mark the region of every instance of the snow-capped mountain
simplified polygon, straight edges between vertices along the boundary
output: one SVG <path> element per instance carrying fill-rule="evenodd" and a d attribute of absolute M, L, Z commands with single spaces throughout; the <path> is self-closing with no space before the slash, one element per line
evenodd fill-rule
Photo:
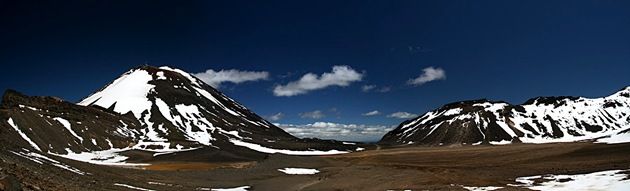
<path fill-rule="evenodd" d="M 357 150 L 358 145 L 348 145 L 341 142 L 315 139 L 299 139 L 263 119 L 235 101 L 191 75 L 178 69 L 163 67 L 142 66 L 128 71 L 108 85 L 84 99 L 78 104 L 68 102 L 52 97 L 26 96 L 11 90 L 5 92 L 0 110 L 0 148 L 6 148 L 27 155 L 32 152 L 44 153 L 96 164 L 107 164 L 126 165 L 128 157 L 124 153 L 131 151 L 152 152 L 154 157 L 170 157 L 169 160 L 202 160 L 206 161 L 239 160 L 258 160 L 271 153 L 279 153 L 293 155 L 316 155 L 345 153 Z"/>
<path fill-rule="evenodd" d="M 193 147 L 198 145 L 217 146 L 217 142 L 227 139 L 234 139 L 243 140 L 256 138 L 261 140 L 294 139 L 296 138 L 266 121 L 243 106 L 208 85 L 182 70 L 165 67 L 145 66 L 128 71 L 105 87 L 79 102 L 78 105 L 89 106 L 99 106 L 121 114 L 131 113 L 138 119 L 143 126 L 141 139 L 146 142 L 175 143 L 188 147 Z"/>
<path fill-rule="evenodd" d="M 218 149 L 228 149 L 235 146 L 245 147 L 262 152 L 284 152 L 276 149 L 295 149 L 304 151 L 321 148 L 331 150 L 332 142 L 314 140 L 298 139 L 260 117 L 243 106 L 190 74 L 178 69 L 167 67 L 142 66 L 128 71 L 108 85 L 79 102 L 78 105 L 101 107 L 120 114 L 133 115 L 142 124 L 140 142 L 145 148 L 158 147 L 178 148 L 182 149 L 202 147 L 210 147 Z M 339 148 L 334 146 L 338 149 L 354 149 L 346 146 Z"/>
<path fill-rule="evenodd" d="M 404 122 L 395 129 L 385 135 L 378 143 L 382 144 L 416 144 L 437 145 L 460 144 L 480 144 L 484 143 L 497 144 L 505 144 L 521 142 L 528 143 L 569 142 L 591 140 L 608 141 L 612 142 L 624 139 L 630 140 L 630 86 L 604 98 L 564 97 L 540 97 L 532 99 L 520 105 L 514 105 L 504 102 L 497 102 L 485 100 L 476 100 L 451 103 L 416 118 Z"/>

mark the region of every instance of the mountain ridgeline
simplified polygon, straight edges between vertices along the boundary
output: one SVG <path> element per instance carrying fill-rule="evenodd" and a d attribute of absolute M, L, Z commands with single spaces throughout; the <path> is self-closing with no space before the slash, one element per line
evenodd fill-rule
<path fill-rule="evenodd" d="M 257 115 L 242 105 L 192 75 L 181 70 L 168 67 L 141 66 L 126 72 L 106 86 L 75 104 L 53 97 L 29 96 L 10 90 L 5 92 L 0 109 L 0 147 L 25 153 L 40 152 L 98 164 L 118 164 L 127 162 L 126 152 L 138 157 L 134 152 L 153 152 L 152 158 L 167 158 L 171 160 L 200 160 L 204 161 L 247 160 L 263 160 L 267 154 L 310 155 L 337 154 L 363 150 L 374 145 L 357 144 L 331 140 L 301 139 L 295 137 Z M 465 101 L 452 103 L 413 119 L 404 122 L 383 137 L 377 144 L 384 145 L 461 145 L 593 141 L 606 143 L 630 140 L 630 86 L 604 98 L 562 97 L 538 97 L 520 105 L 484 100 Z"/>
<path fill-rule="evenodd" d="M 379 144 L 388 145 L 416 144 L 425 145 L 482 144 L 537 143 L 590 141 L 624 139 L 630 138 L 630 87 L 627 87 L 609 96 L 600 98 L 566 97 L 540 97 L 531 99 L 520 105 L 514 105 L 504 102 L 499 102 L 484 100 L 477 100 L 457 102 L 445 105 L 438 109 L 428 112 L 421 116 L 404 122 L 380 139 Z"/>

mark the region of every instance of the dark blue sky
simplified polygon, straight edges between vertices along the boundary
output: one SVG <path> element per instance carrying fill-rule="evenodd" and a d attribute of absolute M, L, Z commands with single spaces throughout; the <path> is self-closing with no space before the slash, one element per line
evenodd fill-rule
<path fill-rule="evenodd" d="M 557 95 L 604 96 L 630 84 L 630 1 L 501 1 L 223 1 L 57 1 L 53 2 L 27 1 L 0 1 L 0 89 L 15 89 L 30 95 L 52 95 L 76 102 L 111 81 L 127 70 L 146 62 L 158 66 L 167 65 L 195 73 L 207 70 L 231 69 L 270 72 L 270 80 L 221 85 L 221 90 L 261 115 L 267 116 L 281 112 L 285 115 L 278 123 L 303 124 L 318 121 L 342 123 L 395 125 L 403 120 L 385 116 L 400 111 L 418 114 L 453 101 L 484 98 L 520 103 L 531 97 Z M 362 80 L 345 87 L 333 86 L 290 97 L 273 96 L 273 87 L 297 80 L 308 72 L 319 74 L 330 71 L 334 65 L 346 65 L 363 74 Z M 431 66 L 445 70 L 446 79 L 432 81 L 419 86 L 408 85 L 407 81 L 420 75 L 424 69 Z M 391 86 L 391 91 L 383 93 L 360 91 L 363 85 L 374 85 L 378 88 Z M 301 118 L 299 114 L 319 110 L 326 116 L 318 119 Z M 360 114 L 378 109 L 383 115 L 367 117 Z"/>

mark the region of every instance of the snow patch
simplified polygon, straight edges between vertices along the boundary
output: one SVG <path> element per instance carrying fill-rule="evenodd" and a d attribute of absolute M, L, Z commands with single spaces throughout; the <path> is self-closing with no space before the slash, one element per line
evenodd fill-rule
<path fill-rule="evenodd" d="M 20 105 L 18 106 L 21 108 L 25 108 L 35 111 L 41 110 L 30 106 Z"/>
<path fill-rule="evenodd" d="M 146 166 L 150 164 L 134 163 L 128 163 L 124 161 L 129 158 L 118 153 L 130 150 L 128 147 L 123 149 L 112 149 L 100 151 L 96 151 L 76 153 L 66 148 L 67 154 L 58 154 L 49 152 L 49 154 L 73 160 L 95 164 L 100 165 L 123 166 Z"/>
<path fill-rule="evenodd" d="M 210 189 L 204 188 L 198 188 L 198 190 L 202 190 L 219 191 L 249 191 L 247 190 L 251 188 L 250 186 L 240 186 L 242 187 L 228 188 L 214 188 Z"/>
<path fill-rule="evenodd" d="M 447 116 L 453 115 L 456 115 L 460 113 L 463 110 L 460 108 L 456 108 L 448 110 L 441 114 Z"/>
<path fill-rule="evenodd" d="M 238 140 L 230 139 L 230 143 L 231 142 L 235 145 L 249 148 L 250 149 L 261 152 L 266 153 L 272 154 L 277 153 L 291 155 L 327 155 L 340 154 L 349 153 L 345 151 L 332 150 L 326 151 L 311 150 L 307 151 L 297 151 L 281 149 L 276 149 L 264 147 L 260 145 L 252 143 L 249 143 Z"/>
<path fill-rule="evenodd" d="M 164 76 L 164 72 L 162 71 L 160 71 L 155 74 L 158 76 L 157 80 L 166 80 L 168 79 Z"/>
<path fill-rule="evenodd" d="M 511 186 L 523 187 L 534 190 L 565 191 L 585 190 L 598 191 L 598 190 L 605 191 L 623 191 L 630 190 L 630 179 L 628 179 L 628 170 L 610 170 L 606 171 L 596 172 L 587 174 L 567 175 L 544 175 L 536 176 L 520 177 L 515 180 L 518 184 L 510 185 Z"/>
<path fill-rule="evenodd" d="M 488 186 L 484 187 L 473 187 L 461 186 L 465 189 L 471 191 L 490 191 L 497 190 L 503 188 L 503 187 Z"/>
<path fill-rule="evenodd" d="M 146 141 L 140 140 L 137 144 L 130 148 L 132 148 L 133 149 L 154 152 L 153 156 L 156 156 L 165 154 L 169 154 L 177 152 L 190 151 L 195 150 L 200 148 L 202 147 L 192 148 L 185 148 L 179 144 L 175 145 L 175 148 L 171 148 L 171 143 L 169 142 L 156 142 Z M 151 147 L 161 147 L 158 149 L 151 149 Z"/>
<path fill-rule="evenodd" d="M 502 140 L 500 141 L 490 141 L 489 143 L 493 145 L 505 145 L 510 144 L 513 142 L 509 140 Z M 475 145 L 474 143 L 473 145 Z"/>
<path fill-rule="evenodd" d="M 286 174 L 295 175 L 310 175 L 319 173 L 320 171 L 315 169 L 299 168 L 282 168 L 284 169 L 279 169 L 277 170 Z"/>
<path fill-rule="evenodd" d="M 158 68 L 161 69 L 171 71 L 178 73 L 186 78 L 194 85 L 201 87 L 201 86 L 193 76 L 186 72 L 182 70 L 178 69 L 171 68 L 167 66 L 162 66 Z"/>

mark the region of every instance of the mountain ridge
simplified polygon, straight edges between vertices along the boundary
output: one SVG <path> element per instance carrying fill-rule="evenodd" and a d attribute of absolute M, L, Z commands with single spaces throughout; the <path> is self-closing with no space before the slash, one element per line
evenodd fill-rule
<path fill-rule="evenodd" d="M 630 85 L 608 96 L 599 98 L 590 98 L 570 96 L 563 96 L 537 97 L 529 99 L 522 104 L 515 105 L 502 101 L 492 101 L 484 99 L 461 101 L 449 103 L 416 118 L 404 121 L 395 129 L 383 136 L 379 143 L 391 145 L 402 144 L 446 145 L 453 144 L 503 144 L 524 142 L 532 143 L 581 141 L 613 136 L 630 128 Z M 590 115 L 587 117 L 579 117 L 582 115 Z"/>

